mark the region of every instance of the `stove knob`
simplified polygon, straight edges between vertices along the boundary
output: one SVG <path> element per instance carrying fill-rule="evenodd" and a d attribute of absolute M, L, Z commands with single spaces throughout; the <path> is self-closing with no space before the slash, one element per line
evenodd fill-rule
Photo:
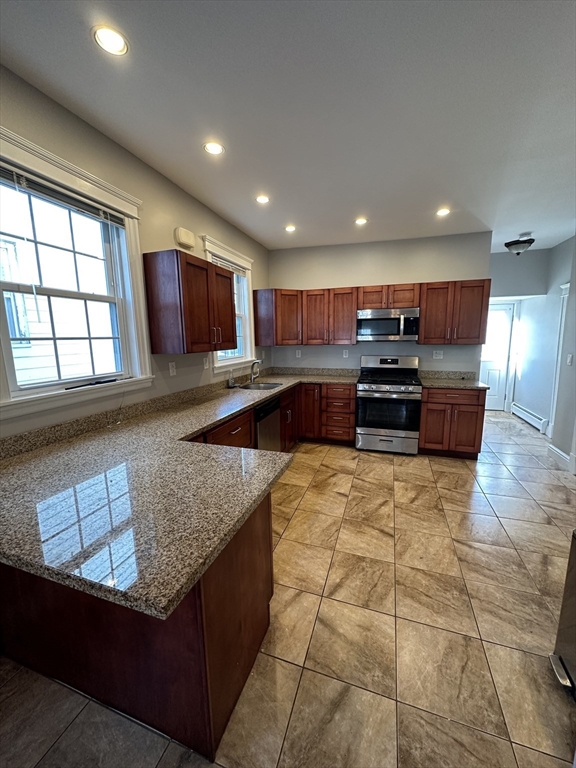
<path fill-rule="evenodd" d="M 373 385 L 370 387 L 371 390 L 375 390 L 376 389 L 375 385 Z"/>
<path fill-rule="evenodd" d="M 386 385 L 388 386 L 385 386 L 385 390 L 388 391 L 390 390 L 390 386 Z"/>
<path fill-rule="evenodd" d="M 401 392 L 402 390 L 402 392 L 406 390 L 406 387 L 402 386 L 400 389 Z"/>

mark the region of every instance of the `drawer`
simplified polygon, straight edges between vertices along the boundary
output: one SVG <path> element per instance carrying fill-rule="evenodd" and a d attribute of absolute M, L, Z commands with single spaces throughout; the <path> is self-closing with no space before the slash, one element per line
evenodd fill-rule
<path fill-rule="evenodd" d="M 433 403 L 460 404 L 473 405 L 484 404 L 485 392 L 481 390 L 449 389 L 426 389 L 423 393 L 423 400 Z"/>
<path fill-rule="evenodd" d="M 355 427 L 355 414 L 345 413 L 323 412 L 322 415 L 322 422 L 323 426 L 330 426 L 338 429 L 343 428 Z"/>
<path fill-rule="evenodd" d="M 213 444 L 245 448 L 252 448 L 254 445 L 254 427 L 253 412 L 243 414 L 206 433 L 206 442 Z"/>
<path fill-rule="evenodd" d="M 355 430 L 352 428 L 342 428 L 330 426 L 322 426 L 322 439 L 338 440 L 352 442 L 355 438 Z"/>
<path fill-rule="evenodd" d="M 356 386 L 355 384 L 322 384 L 322 397 L 324 398 L 336 400 L 353 398 L 355 396 Z"/>
<path fill-rule="evenodd" d="M 322 397 L 322 406 L 321 410 L 324 412 L 349 413 L 355 413 L 355 399 L 341 398 L 326 398 Z"/>

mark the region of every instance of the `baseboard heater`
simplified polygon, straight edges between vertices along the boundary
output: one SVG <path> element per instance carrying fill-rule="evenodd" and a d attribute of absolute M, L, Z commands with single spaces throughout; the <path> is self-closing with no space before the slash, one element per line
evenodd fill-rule
<path fill-rule="evenodd" d="M 513 401 L 511 408 L 511 413 L 518 416 L 537 429 L 545 435 L 549 420 L 541 417 L 517 403 Z"/>

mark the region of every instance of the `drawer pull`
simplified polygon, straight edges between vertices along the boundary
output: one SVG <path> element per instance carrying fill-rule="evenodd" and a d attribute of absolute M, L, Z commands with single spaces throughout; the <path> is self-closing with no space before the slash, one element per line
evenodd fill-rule
<path fill-rule="evenodd" d="M 333 391 L 337 391 L 341 392 L 346 391 L 342 388 L 333 388 Z"/>
<path fill-rule="evenodd" d="M 334 433 L 342 434 L 343 432 L 342 430 L 338 430 L 332 429 L 334 430 L 330 430 Z"/>
<path fill-rule="evenodd" d="M 344 404 L 345 403 L 337 402 L 333 402 L 332 404 L 336 406 L 343 406 Z"/>
<path fill-rule="evenodd" d="M 236 434 L 241 431 L 242 427 L 238 427 L 238 428 L 230 432 L 231 436 L 232 435 Z"/>
<path fill-rule="evenodd" d="M 445 397 L 457 398 L 461 396 L 458 394 L 446 394 Z"/>
<path fill-rule="evenodd" d="M 345 418 L 343 417 L 332 416 L 332 419 L 335 420 L 342 420 Z"/>

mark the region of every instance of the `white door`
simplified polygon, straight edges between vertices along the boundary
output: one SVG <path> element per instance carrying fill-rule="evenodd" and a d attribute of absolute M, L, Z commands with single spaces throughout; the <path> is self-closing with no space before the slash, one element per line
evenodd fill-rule
<path fill-rule="evenodd" d="M 480 374 L 480 380 L 490 386 L 486 399 L 486 408 L 492 410 L 504 410 L 509 363 L 512 323 L 514 306 L 510 304 L 492 304 L 489 308 L 486 343 L 482 347 Z"/>

